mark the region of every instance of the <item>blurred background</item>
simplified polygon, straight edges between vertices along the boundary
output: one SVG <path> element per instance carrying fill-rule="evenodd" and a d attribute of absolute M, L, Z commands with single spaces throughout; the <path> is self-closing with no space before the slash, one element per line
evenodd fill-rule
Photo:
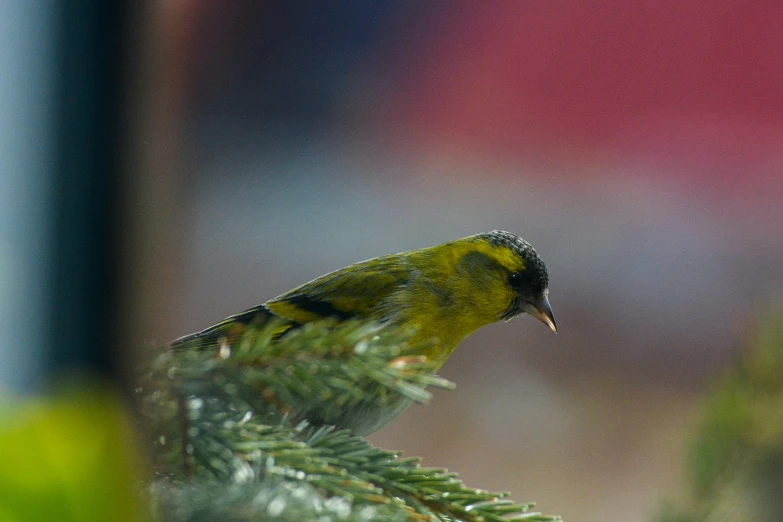
<path fill-rule="evenodd" d="M 488 327 L 466 340 L 440 372 L 459 386 L 455 392 L 437 393 L 432 405 L 414 408 L 371 438 L 377 445 L 424 457 L 424 464 L 456 470 L 470 486 L 511 491 L 517 501 L 537 501 L 539 510 L 579 521 L 645 521 L 680 480 L 682 454 L 701 396 L 713 376 L 731 362 L 757 312 L 783 294 L 783 36 L 778 27 L 783 9 L 777 2 L 572 0 L 558 3 L 488 0 L 481 2 L 321 2 L 168 0 L 149 3 L 125 30 L 119 89 L 122 96 L 116 193 L 116 306 L 108 312 L 127 361 L 145 348 L 200 329 L 324 273 L 370 257 L 426 246 L 493 229 L 506 229 L 532 242 L 547 264 L 558 335 L 528 317 Z M 30 206 L 57 189 L 42 175 L 48 156 L 28 144 L 46 139 L 46 110 L 16 103 L 18 127 L 3 125 L 0 152 L 26 168 L 9 171 L 3 225 L 4 332 L 37 332 L 30 318 L 48 287 L 23 284 L 39 268 L 25 259 L 43 259 L 30 243 L 46 241 L 47 210 Z M 0 386 L 27 389 L 45 365 L 34 350 L 20 357 L 9 334 L 3 345 Z M 17 81 L 0 82 L 0 95 L 13 103 L 28 85 L 48 86 L 46 62 Z M 1 32 L 25 52 L 56 53 L 23 32 Z M 6 53 L 7 62 L 27 55 Z"/>

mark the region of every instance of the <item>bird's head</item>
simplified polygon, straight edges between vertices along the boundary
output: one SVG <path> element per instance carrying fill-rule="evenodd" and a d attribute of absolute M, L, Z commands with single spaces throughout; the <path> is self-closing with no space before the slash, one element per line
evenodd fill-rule
<path fill-rule="evenodd" d="M 546 266 L 532 246 L 528 242 L 513 234 L 498 230 L 476 235 L 453 243 L 455 252 L 459 252 L 455 274 L 458 281 L 456 286 L 463 288 L 463 294 L 471 294 L 470 303 L 474 310 L 479 310 L 486 316 L 487 322 L 510 319 L 522 313 L 527 313 L 549 326 L 553 331 L 557 331 L 556 322 L 548 298 L 548 276 Z"/>

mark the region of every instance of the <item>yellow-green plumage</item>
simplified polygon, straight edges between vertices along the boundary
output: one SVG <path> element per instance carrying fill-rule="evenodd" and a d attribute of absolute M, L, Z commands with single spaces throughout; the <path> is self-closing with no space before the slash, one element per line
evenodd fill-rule
<path fill-rule="evenodd" d="M 288 328 L 326 318 L 372 320 L 412 328 L 416 331 L 410 343 L 430 346 L 423 354 L 433 363 L 433 371 L 440 367 L 463 339 L 482 326 L 526 312 L 542 320 L 555 330 L 555 324 L 548 301 L 548 276 L 544 265 L 531 245 L 508 232 L 492 231 L 428 248 L 384 256 L 361 262 L 325 275 L 291 290 L 263 304 L 231 317 L 208 329 L 174 341 L 171 345 L 174 349 L 205 348 L 222 338 L 230 338 L 239 334 L 244 326 L 260 316 L 280 318 L 288 322 L 281 327 L 281 335 Z M 389 422 L 407 407 L 409 401 L 401 401 L 384 411 L 368 412 L 349 412 L 337 423 L 359 434 L 371 433 Z"/>

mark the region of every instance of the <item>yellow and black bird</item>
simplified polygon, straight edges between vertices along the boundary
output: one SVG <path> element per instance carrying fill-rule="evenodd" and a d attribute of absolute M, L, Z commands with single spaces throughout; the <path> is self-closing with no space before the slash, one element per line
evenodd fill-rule
<path fill-rule="evenodd" d="M 220 339 L 232 339 L 249 323 L 274 317 L 283 320 L 283 330 L 326 318 L 339 320 L 364 319 L 415 329 L 411 345 L 421 344 L 429 347 L 422 353 L 433 363 L 433 372 L 439 368 L 462 340 L 480 327 L 526 313 L 540 320 L 556 332 L 556 324 L 548 299 L 548 275 L 545 265 L 533 247 L 518 236 L 502 231 L 492 231 L 427 248 L 370 259 L 327 274 L 197 333 L 180 338 L 170 344 L 173 349 L 201 349 L 216 345 Z M 384 411 L 368 412 L 346 412 L 344 419 L 335 423 L 360 435 L 371 433 L 391 421 L 409 405 L 410 401 L 403 400 Z"/>

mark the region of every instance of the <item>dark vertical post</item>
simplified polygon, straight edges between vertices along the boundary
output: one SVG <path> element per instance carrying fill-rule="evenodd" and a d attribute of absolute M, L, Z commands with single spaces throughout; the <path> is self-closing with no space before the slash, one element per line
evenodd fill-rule
<path fill-rule="evenodd" d="M 118 230 L 117 191 L 121 165 L 118 145 L 122 127 L 122 79 L 125 3 L 117 0 L 60 0 L 59 5 L 58 57 L 56 80 L 55 172 L 53 182 L 54 197 L 52 211 L 55 219 L 52 246 L 51 352 L 49 357 L 50 371 L 56 373 L 73 369 L 85 369 L 113 380 L 118 378 L 113 340 L 117 292 L 116 263 Z"/>

